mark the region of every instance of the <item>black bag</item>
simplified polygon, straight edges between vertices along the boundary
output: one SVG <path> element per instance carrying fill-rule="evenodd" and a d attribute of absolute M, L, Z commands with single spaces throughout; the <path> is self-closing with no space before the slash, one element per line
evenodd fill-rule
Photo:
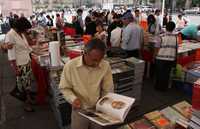
<path fill-rule="evenodd" d="M 16 85 L 15 87 L 10 93 L 10 95 L 21 101 L 24 101 L 22 102 L 26 101 L 27 97 L 26 98 L 26 93 L 25 92 L 21 92 Z"/>
<path fill-rule="evenodd" d="M 108 49 L 107 54 L 108 57 L 119 57 L 123 58 L 127 57 L 127 55 L 126 51 L 119 47 L 112 47 Z"/>

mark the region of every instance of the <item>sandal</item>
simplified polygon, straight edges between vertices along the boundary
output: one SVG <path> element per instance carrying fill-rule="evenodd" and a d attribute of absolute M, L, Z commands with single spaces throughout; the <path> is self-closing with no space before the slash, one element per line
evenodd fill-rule
<path fill-rule="evenodd" d="M 33 108 L 29 107 L 24 107 L 24 111 L 27 112 L 35 112 L 35 110 Z"/>

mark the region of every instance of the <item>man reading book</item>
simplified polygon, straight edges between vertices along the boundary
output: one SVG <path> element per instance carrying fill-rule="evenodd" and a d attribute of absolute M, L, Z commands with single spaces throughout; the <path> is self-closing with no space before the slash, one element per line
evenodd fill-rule
<path fill-rule="evenodd" d="M 92 39 L 89 43 L 85 45 L 84 52 L 82 56 L 73 59 L 65 64 L 61 78 L 60 85 L 59 83 L 59 88 L 68 102 L 71 103 L 72 107 L 71 124 L 71 129 L 100 129 L 102 128 L 98 126 L 91 122 L 85 118 L 79 115 L 78 111 L 82 109 L 84 110 L 87 109 L 95 108 L 95 106 L 97 102 L 100 98 L 108 93 L 113 91 L 113 82 L 111 68 L 108 62 L 103 59 L 106 51 L 106 47 L 105 45 L 101 40 L 97 39 Z"/>

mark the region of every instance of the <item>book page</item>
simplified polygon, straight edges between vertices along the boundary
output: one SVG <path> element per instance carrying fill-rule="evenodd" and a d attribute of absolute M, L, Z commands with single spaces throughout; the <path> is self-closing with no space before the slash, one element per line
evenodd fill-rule
<path fill-rule="evenodd" d="M 103 126 L 117 124 L 117 123 L 121 123 L 122 122 L 118 119 L 116 119 L 112 117 L 107 115 L 100 112 L 93 111 L 87 110 L 83 110 L 79 112 L 79 114 L 96 123 Z"/>
<path fill-rule="evenodd" d="M 98 101 L 96 106 L 96 110 L 104 113 L 105 114 L 117 119 L 119 119 L 122 123 L 126 117 L 128 113 L 131 108 L 131 107 L 135 100 L 136 99 L 132 98 L 121 95 L 113 93 L 109 93 Z"/>

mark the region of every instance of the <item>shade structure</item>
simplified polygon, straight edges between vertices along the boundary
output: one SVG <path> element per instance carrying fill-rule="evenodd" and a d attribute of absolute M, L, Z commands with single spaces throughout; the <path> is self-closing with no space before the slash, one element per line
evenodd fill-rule
<path fill-rule="evenodd" d="M 12 12 L 19 15 L 23 13 L 26 16 L 31 16 L 33 12 L 32 9 L 32 0 L 0 0 L 0 11 L 4 16 L 8 16 L 10 12 Z"/>

